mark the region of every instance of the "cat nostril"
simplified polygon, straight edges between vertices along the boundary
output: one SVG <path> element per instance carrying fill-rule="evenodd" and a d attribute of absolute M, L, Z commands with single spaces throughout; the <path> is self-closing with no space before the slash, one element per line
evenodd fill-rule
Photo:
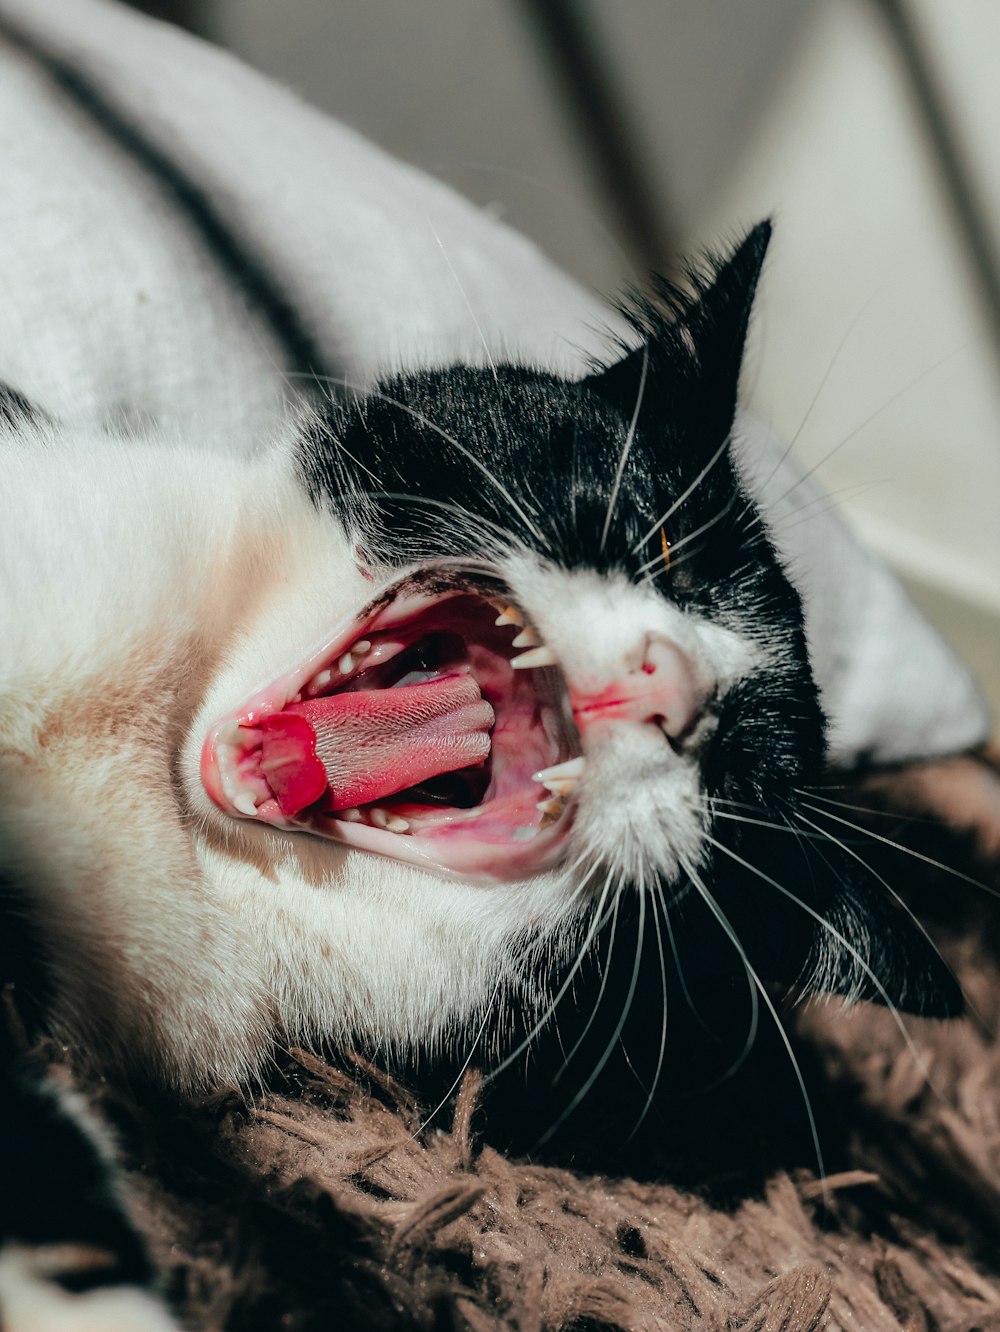
<path fill-rule="evenodd" d="M 578 728 L 584 733 L 597 722 L 628 722 L 656 726 L 676 750 L 680 750 L 699 723 L 703 710 L 704 691 L 699 681 L 695 665 L 686 652 L 671 640 L 651 636 L 646 642 L 641 660 L 598 692 L 585 694 L 572 691 L 573 712 Z"/>

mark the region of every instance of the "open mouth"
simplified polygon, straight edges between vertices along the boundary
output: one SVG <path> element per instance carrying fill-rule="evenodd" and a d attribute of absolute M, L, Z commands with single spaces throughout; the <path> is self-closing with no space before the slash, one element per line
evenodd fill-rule
<path fill-rule="evenodd" d="M 520 878 L 554 863 L 564 850 L 572 822 L 575 786 L 585 767 L 563 677 L 554 656 L 509 597 L 495 592 L 409 577 L 297 667 L 245 701 L 212 726 L 202 752 L 201 779 L 212 800 L 227 814 L 290 831 L 304 831 L 444 872 L 493 881 Z"/>

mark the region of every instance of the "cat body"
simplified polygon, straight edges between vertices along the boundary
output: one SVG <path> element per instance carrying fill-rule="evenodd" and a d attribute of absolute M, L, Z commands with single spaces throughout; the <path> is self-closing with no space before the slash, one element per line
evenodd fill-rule
<path fill-rule="evenodd" d="M 743 338 L 769 229 L 762 225 L 686 297 L 661 290 L 673 311 L 642 307 L 633 316 L 641 345 L 581 383 L 514 366 L 415 373 L 297 422 L 256 460 L 240 461 L 166 440 L 108 440 L 12 407 L 4 445 L 4 619 L 11 631 L 1 692 L 4 877 L 35 930 L 57 1031 L 182 1087 L 255 1077 L 274 1042 L 330 1040 L 381 1052 L 454 1051 L 489 1013 L 496 1040 L 543 1011 L 571 958 L 593 946 L 598 919 L 623 897 L 667 905 L 697 894 L 726 969 L 761 979 L 748 957 L 747 919 L 768 976 L 885 999 L 923 1011 L 953 1011 L 960 1002 L 931 952 L 830 846 L 789 889 L 806 903 L 796 922 L 752 880 L 777 868 L 753 863 L 753 829 L 724 821 L 742 809 L 785 832 L 801 788 L 822 778 L 825 722 L 808 660 L 801 607 L 729 455 Z M 337 742 L 329 711 L 362 728 L 349 768 L 386 744 L 389 770 L 421 746 L 419 722 L 397 720 L 408 697 L 424 705 L 434 691 L 474 690 L 489 758 L 443 768 L 434 745 L 464 740 L 465 711 L 445 708 L 420 780 L 405 784 L 378 770 L 376 799 L 336 804 L 333 777 L 296 805 L 270 756 L 311 718 L 310 744 Z M 313 751 L 290 762 L 295 778 L 317 764 Z M 370 707 L 389 708 L 390 722 L 364 720 Z M 416 670 L 391 676 L 393 653 Z"/>

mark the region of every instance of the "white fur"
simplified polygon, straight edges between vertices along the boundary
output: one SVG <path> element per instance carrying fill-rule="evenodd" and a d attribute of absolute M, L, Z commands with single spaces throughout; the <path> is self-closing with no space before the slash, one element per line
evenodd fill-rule
<path fill-rule="evenodd" d="M 47 1250 L 8 1244 L 0 1250 L 0 1307 L 2 1311 L 4 1332 L 178 1332 L 176 1324 L 159 1301 L 145 1291 L 133 1286 L 102 1287 L 81 1293 L 68 1293 L 50 1280 L 46 1268 Z"/>
<path fill-rule="evenodd" d="M 676 755 L 655 727 L 624 724 L 591 751 L 568 865 L 520 883 L 489 887 L 442 879 L 382 857 L 229 819 L 213 806 L 199 782 L 200 749 L 211 722 L 295 664 L 368 600 L 374 588 L 355 568 L 350 533 L 311 505 L 292 476 L 286 440 L 261 460 L 238 464 L 162 442 L 141 446 L 35 430 L 3 445 L 3 617 L 13 644 L 0 676 L 0 840 L 41 926 L 57 982 L 59 1021 L 66 1032 L 130 1054 L 172 1081 L 190 1085 L 253 1075 L 273 1039 L 357 1041 L 367 1048 L 430 1046 L 451 1040 L 494 1000 L 536 1007 L 545 999 L 533 977 L 538 952 L 565 953 L 579 933 L 586 906 L 628 874 L 666 872 L 699 855 L 702 825 L 695 760 Z M 650 591 L 588 573 L 571 574 L 521 558 L 503 570 L 573 684 L 613 679 L 640 660 L 649 634 L 669 635 L 689 654 L 705 684 L 723 688 L 759 663 L 761 649 L 672 608 Z"/>

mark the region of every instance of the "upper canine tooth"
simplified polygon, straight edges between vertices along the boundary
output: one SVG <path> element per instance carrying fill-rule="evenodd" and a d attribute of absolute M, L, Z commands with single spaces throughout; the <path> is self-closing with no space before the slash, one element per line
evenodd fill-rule
<path fill-rule="evenodd" d="M 529 650 L 512 659 L 510 663 L 514 669 L 528 669 L 556 665 L 556 655 L 546 646 L 540 646 Z"/>
<path fill-rule="evenodd" d="M 495 621 L 495 626 L 510 625 L 522 626 L 524 622 L 523 616 L 514 606 L 506 606 L 501 612 Z"/>
<path fill-rule="evenodd" d="M 524 628 L 512 641 L 512 646 L 519 648 L 526 648 L 538 646 L 542 643 L 537 631 L 530 625 Z"/>

